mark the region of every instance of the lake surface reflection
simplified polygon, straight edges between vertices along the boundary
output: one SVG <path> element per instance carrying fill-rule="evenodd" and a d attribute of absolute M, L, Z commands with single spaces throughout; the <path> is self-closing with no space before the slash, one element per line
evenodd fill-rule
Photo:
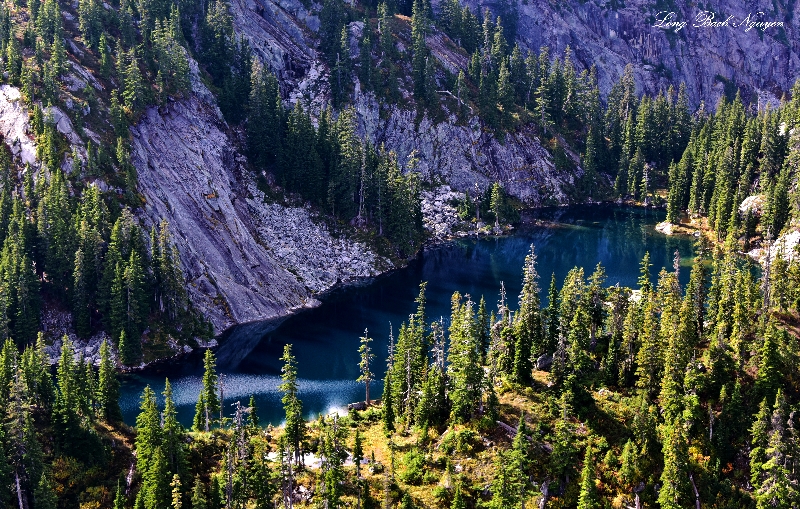
<path fill-rule="evenodd" d="M 502 238 L 462 239 L 426 249 L 418 259 L 408 267 L 380 278 L 367 285 L 343 288 L 325 297 L 320 307 L 299 313 L 278 324 L 262 324 L 230 332 L 218 352 L 218 368 L 223 377 L 226 414 L 232 413 L 231 403 L 241 399 L 244 404 L 254 394 L 262 422 L 280 423 L 283 416 L 278 388 L 281 363 L 279 359 L 285 344 L 291 343 L 298 361 L 301 396 L 308 416 L 339 408 L 364 398 L 363 385 L 356 383 L 359 339 L 365 328 L 369 329 L 379 374 L 382 379 L 391 325 L 395 331 L 415 308 L 414 301 L 421 281 L 427 281 L 427 313 L 430 320 L 449 316 L 451 295 L 455 291 L 471 295 L 476 302 L 484 295 L 490 309 L 496 309 L 500 283 L 504 282 L 512 307 L 516 307 L 517 296 L 520 290 L 522 264 L 531 244 L 535 245 L 544 306 L 551 274 L 555 273 L 559 286 L 570 269 L 575 266 L 583 267 L 588 277 L 599 261 L 606 268 L 607 285 L 636 286 L 640 261 L 646 251 L 651 252 L 653 282 L 662 266 L 672 270 L 675 250 L 681 254 L 681 284 L 688 282 L 692 251 L 692 239 L 669 237 L 656 232 L 652 226 L 665 218 L 664 210 L 602 206 L 577 206 L 565 208 L 538 210 L 533 215 L 537 224 L 523 225 L 514 235 Z M 199 356 L 193 356 L 176 364 L 123 378 L 121 405 L 126 422 L 134 423 L 141 392 L 147 383 L 160 394 L 166 376 L 171 380 L 181 423 L 190 426 L 202 374 L 202 361 Z M 380 383 L 374 383 L 371 393 L 374 398 L 381 394 Z"/>

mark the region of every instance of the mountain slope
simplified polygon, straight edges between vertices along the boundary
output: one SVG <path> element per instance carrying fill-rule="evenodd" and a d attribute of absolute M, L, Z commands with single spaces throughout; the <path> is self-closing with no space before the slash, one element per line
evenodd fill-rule
<path fill-rule="evenodd" d="M 529 0 L 517 4 L 518 18 L 516 30 L 518 40 L 524 48 L 537 53 L 540 47 L 548 46 L 554 54 L 561 54 L 568 44 L 574 52 L 574 59 L 583 69 L 597 65 L 600 89 L 605 94 L 620 77 L 626 65 L 632 64 L 640 90 L 653 94 L 672 85 L 686 83 L 692 104 L 696 107 L 702 100 L 712 109 L 721 96 L 731 91 L 731 87 L 741 87 L 743 99 L 754 102 L 775 101 L 790 90 L 800 70 L 800 37 L 796 23 L 800 16 L 800 3 L 759 0 L 744 3 L 731 0 L 719 0 L 704 3 L 706 9 L 715 13 L 714 21 L 724 20 L 731 15 L 736 16 L 729 27 L 695 26 L 703 2 L 630 0 L 623 2 L 600 0 L 576 1 Z M 468 0 L 464 2 L 477 10 L 489 7 L 495 13 L 510 11 L 509 2 Z M 677 20 L 689 23 L 678 32 L 652 26 L 673 11 Z M 783 28 L 751 29 L 739 25 L 749 14 L 753 20 L 783 22 Z"/>
<path fill-rule="evenodd" d="M 186 99 L 147 109 L 138 124 L 131 129 L 133 136 L 132 161 L 139 175 L 139 189 L 145 199 L 144 211 L 148 219 L 154 223 L 166 218 L 173 227 L 192 301 L 212 323 L 218 333 L 232 325 L 282 316 L 296 308 L 317 305 L 315 295 L 340 282 L 375 275 L 379 269 L 391 266 L 388 261 L 379 259 L 363 244 L 332 238 L 324 226 L 311 220 L 307 209 L 264 204 L 264 198 L 244 166 L 245 162 L 223 130 L 224 122 L 211 94 L 194 73 L 193 93 Z M 276 233 L 268 225 L 279 225 Z"/>

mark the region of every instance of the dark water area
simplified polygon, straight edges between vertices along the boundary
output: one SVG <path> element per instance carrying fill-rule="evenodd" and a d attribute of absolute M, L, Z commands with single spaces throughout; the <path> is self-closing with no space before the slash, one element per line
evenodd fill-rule
<path fill-rule="evenodd" d="M 552 273 L 556 276 L 559 288 L 568 271 L 575 266 L 583 267 L 586 277 L 591 274 L 598 262 L 604 266 L 607 276 L 606 284 L 635 287 L 639 272 L 639 262 L 648 250 L 651 256 L 653 282 L 662 266 L 672 270 L 675 250 L 681 254 L 680 282 L 686 285 L 692 260 L 692 239 L 663 236 L 654 230 L 654 225 L 665 218 L 664 210 L 602 206 L 577 206 L 535 211 L 529 224 L 522 225 L 514 235 L 500 238 L 463 239 L 428 248 L 408 267 L 379 278 L 367 285 L 346 287 L 328 294 L 320 307 L 299 313 L 277 324 L 235 330 L 224 338 L 218 352 L 218 370 L 222 374 L 226 416 L 234 412 L 231 404 L 240 399 L 245 405 L 254 394 L 262 422 L 281 423 L 283 416 L 278 387 L 281 364 L 279 360 L 285 344 L 291 343 L 298 362 L 301 396 L 306 414 L 311 417 L 345 407 L 347 403 L 364 399 L 364 386 L 357 383 L 359 338 L 368 328 L 376 358 L 374 371 L 382 378 L 389 339 L 390 323 L 395 333 L 416 307 L 414 301 L 422 281 L 427 281 L 427 314 L 430 320 L 449 317 L 451 296 L 455 291 L 470 295 L 476 303 L 483 295 L 490 310 L 496 308 L 500 285 L 504 282 L 510 304 L 514 309 L 521 286 L 522 265 L 532 243 L 535 247 L 543 306 Z M 123 378 L 121 405 L 127 423 L 135 422 L 140 394 L 147 383 L 159 394 L 163 389 L 165 376 L 171 380 L 181 422 L 190 426 L 202 374 L 202 360 L 198 355 L 184 361 Z M 380 397 L 381 383 L 372 385 L 371 397 Z"/>

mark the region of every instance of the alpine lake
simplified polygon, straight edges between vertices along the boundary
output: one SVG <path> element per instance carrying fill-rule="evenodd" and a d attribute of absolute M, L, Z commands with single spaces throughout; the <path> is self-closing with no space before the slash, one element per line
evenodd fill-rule
<path fill-rule="evenodd" d="M 336 411 L 344 413 L 348 403 L 364 400 L 364 384 L 358 383 L 359 339 L 368 328 L 375 357 L 373 369 L 378 381 L 372 383 L 371 398 L 380 398 L 390 335 L 415 311 L 420 282 L 427 281 L 427 320 L 443 318 L 447 326 L 453 292 L 457 291 L 477 302 L 484 296 L 489 310 L 495 310 L 503 282 L 510 307 L 515 310 L 521 286 L 523 261 L 534 244 L 543 306 L 547 306 L 547 289 L 554 272 L 559 288 L 570 268 L 582 267 L 587 278 L 601 262 L 607 274 L 606 285 L 636 287 L 641 259 L 649 251 L 652 263 L 651 274 L 654 283 L 662 266 L 672 271 L 676 249 L 680 255 L 680 283 L 687 283 L 692 262 L 693 238 L 670 237 L 657 232 L 654 226 L 665 218 L 665 210 L 602 205 L 586 205 L 537 210 L 526 214 L 524 222 L 511 235 L 500 237 L 462 238 L 426 248 L 410 265 L 363 284 L 342 287 L 323 296 L 321 306 L 299 312 L 283 320 L 235 327 L 223 334 L 215 354 L 223 390 L 225 416 L 232 416 L 237 400 L 245 406 L 254 395 L 261 424 L 280 424 L 284 418 L 279 390 L 281 363 L 279 359 L 286 343 L 291 343 L 298 363 L 299 388 L 305 414 L 310 418 Z M 134 424 L 142 391 L 147 384 L 160 396 L 164 388 L 165 378 L 169 378 L 180 421 L 190 427 L 203 373 L 202 354 L 197 350 L 185 358 L 122 377 L 120 404 L 127 424 Z"/>

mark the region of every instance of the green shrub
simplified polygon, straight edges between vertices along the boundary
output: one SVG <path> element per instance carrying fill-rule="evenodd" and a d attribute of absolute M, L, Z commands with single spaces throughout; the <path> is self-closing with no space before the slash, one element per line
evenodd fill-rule
<path fill-rule="evenodd" d="M 425 464 L 425 459 L 423 454 L 416 450 L 412 450 L 404 455 L 403 460 L 404 469 L 400 474 L 400 480 L 407 484 L 418 485 L 422 482 Z"/>
<path fill-rule="evenodd" d="M 433 484 L 437 482 L 438 482 L 439 476 L 435 471 L 431 470 L 427 470 L 424 474 L 422 480 L 423 484 Z"/>
<path fill-rule="evenodd" d="M 457 453 L 466 454 L 473 452 L 476 441 L 478 438 L 474 431 L 467 429 L 453 432 L 448 432 L 442 440 L 441 450 L 447 454 Z"/>
<path fill-rule="evenodd" d="M 449 493 L 447 489 L 440 485 L 437 485 L 433 490 L 433 497 L 437 500 L 439 507 L 446 507 L 449 497 Z"/>

